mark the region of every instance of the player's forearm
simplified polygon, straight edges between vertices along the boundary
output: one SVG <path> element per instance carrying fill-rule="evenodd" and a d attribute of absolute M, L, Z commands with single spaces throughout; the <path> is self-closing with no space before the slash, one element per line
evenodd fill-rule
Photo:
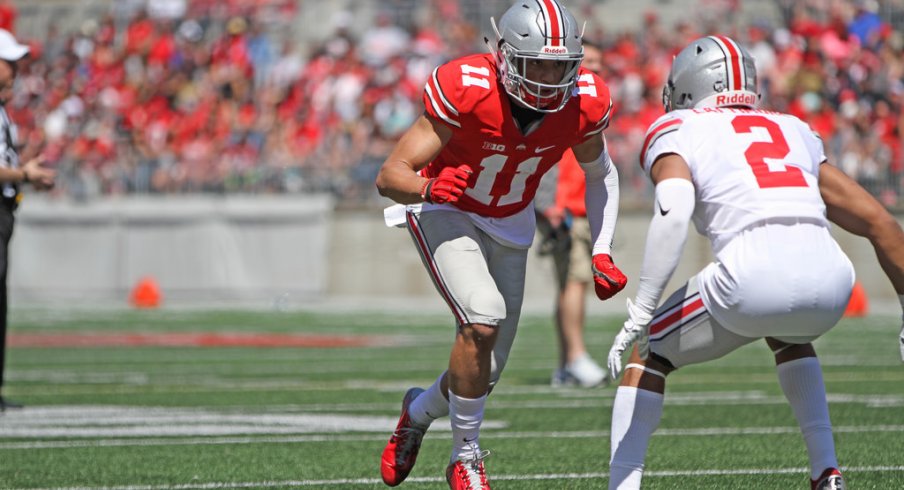
<path fill-rule="evenodd" d="M 868 237 L 875 250 L 880 265 L 892 284 L 898 295 L 904 294 L 904 231 L 893 216 L 890 215 L 871 227 Z"/>
<path fill-rule="evenodd" d="M 619 181 L 617 169 L 609 157 L 608 152 L 604 149 L 597 160 L 589 163 L 578 162 L 585 173 L 585 202 L 588 220 L 590 224 L 593 243 L 593 254 L 611 254 L 611 248 L 617 220 L 620 196 L 619 191 Z"/>
<path fill-rule="evenodd" d="M 24 169 L 20 167 L 21 168 L 0 167 L 0 182 L 5 183 L 20 183 L 27 182 L 28 178 L 26 173 Z"/>
<path fill-rule="evenodd" d="M 673 178 L 664 180 L 656 186 L 656 200 L 652 219 L 648 231 L 635 304 L 645 312 L 651 314 L 658 305 L 663 293 L 679 262 L 688 235 L 688 226 L 694 207 L 695 192 L 692 182 L 683 179 Z"/>
<path fill-rule="evenodd" d="M 835 205 L 827 202 L 827 214 L 830 220 L 843 229 L 851 233 L 868 239 L 873 246 L 880 264 L 898 294 L 904 294 L 904 232 L 897 220 L 876 201 L 872 200 L 860 200 L 846 206 Z"/>
<path fill-rule="evenodd" d="M 400 161 L 386 161 L 380 171 L 376 180 L 376 184 L 379 194 L 401 204 L 411 204 L 423 202 L 422 192 L 428 179 L 420 176 L 408 165 Z"/>

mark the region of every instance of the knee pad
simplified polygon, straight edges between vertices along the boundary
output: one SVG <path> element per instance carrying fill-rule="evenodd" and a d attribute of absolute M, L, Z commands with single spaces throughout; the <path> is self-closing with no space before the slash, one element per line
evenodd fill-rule
<path fill-rule="evenodd" d="M 466 300 L 463 306 L 467 314 L 468 320 L 474 323 L 496 326 L 506 317 L 506 306 L 504 298 L 499 291 L 494 288 L 489 288 L 485 287 L 476 289 Z"/>

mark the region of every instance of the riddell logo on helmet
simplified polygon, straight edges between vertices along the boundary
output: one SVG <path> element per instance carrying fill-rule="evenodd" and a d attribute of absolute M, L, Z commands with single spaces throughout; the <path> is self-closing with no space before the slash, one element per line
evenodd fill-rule
<path fill-rule="evenodd" d="M 545 54 L 567 54 L 568 52 L 567 47 L 556 47 L 544 46 L 541 52 Z"/>
<path fill-rule="evenodd" d="M 716 98 L 716 106 L 733 105 L 756 105 L 756 95 L 741 93 L 734 93 L 730 95 L 718 95 Z"/>

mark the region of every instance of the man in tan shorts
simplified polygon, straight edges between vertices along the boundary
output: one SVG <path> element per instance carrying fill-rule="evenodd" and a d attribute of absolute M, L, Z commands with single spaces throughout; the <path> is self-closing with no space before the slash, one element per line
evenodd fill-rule
<path fill-rule="evenodd" d="M 555 321 L 559 345 L 559 362 L 551 377 L 551 385 L 555 387 L 574 385 L 585 387 L 604 386 L 608 384 L 608 373 L 597 364 L 588 354 L 584 339 L 584 331 L 587 289 L 593 282 L 591 258 L 592 254 L 591 230 L 586 211 L 584 178 L 572 152 L 568 151 L 563 156 L 557 168 L 558 172 L 551 172 L 545 176 L 536 200 L 538 215 L 538 228 L 545 237 L 540 247 L 541 255 L 551 255 L 554 262 L 557 286 Z M 602 70 L 600 49 L 585 42 L 583 67 L 594 72 Z"/>

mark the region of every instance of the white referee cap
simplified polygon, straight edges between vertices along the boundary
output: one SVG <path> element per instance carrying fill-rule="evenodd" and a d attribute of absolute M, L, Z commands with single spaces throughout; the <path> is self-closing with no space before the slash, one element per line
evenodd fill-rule
<path fill-rule="evenodd" d="M 11 33 L 4 29 L 0 29 L 0 59 L 12 62 L 20 60 L 29 53 L 30 49 L 27 45 L 19 44 Z"/>

